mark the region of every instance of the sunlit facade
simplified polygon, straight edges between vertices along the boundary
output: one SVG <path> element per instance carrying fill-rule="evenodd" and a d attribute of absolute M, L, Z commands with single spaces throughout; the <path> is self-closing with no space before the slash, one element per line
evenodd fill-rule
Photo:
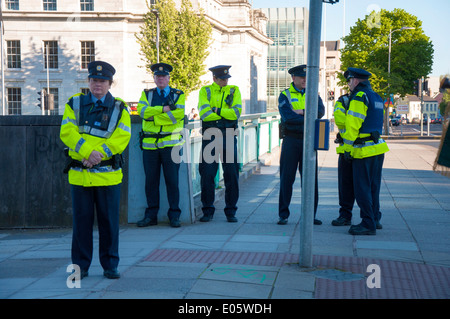
<path fill-rule="evenodd" d="M 288 73 L 288 69 L 301 64 L 306 64 L 307 50 L 308 10 L 305 8 L 265 8 L 260 10 L 268 17 L 267 28 L 267 35 L 273 40 L 273 44 L 269 48 L 267 65 L 268 71 L 267 91 L 268 97 L 268 110 L 277 110 L 277 105 L 278 97 L 281 91 L 289 87 L 291 81 L 291 77 Z"/>

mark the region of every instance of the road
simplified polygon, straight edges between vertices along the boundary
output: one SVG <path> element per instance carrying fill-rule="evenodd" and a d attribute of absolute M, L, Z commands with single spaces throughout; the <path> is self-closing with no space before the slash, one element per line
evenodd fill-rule
<path fill-rule="evenodd" d="M 421 129 L 420 124 L 401 124 L 403 125 L 395 126 L 391 126 L 390 128 L 390 132 L 395 136 L 420 136 Z M 441 136 L 442 132 L 442 124 L 430 124 L 429 126 L 430 132 L 429 136 Z M 428 136 L 428 129 L 427 124 L 423 124 L 423 136 Z"/>

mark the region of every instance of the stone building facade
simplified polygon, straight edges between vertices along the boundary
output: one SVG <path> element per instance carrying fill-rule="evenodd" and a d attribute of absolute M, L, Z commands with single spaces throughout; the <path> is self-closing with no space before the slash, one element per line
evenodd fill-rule
<path fill-rule="evenodd" d="M 3 41 L 5 55 L 3 63 L 6 106 L 6 114 L 34 115 L 50 113 L 42 111 L 38 106 L 38 92 L 49 87 L 50 93 L 54 94 L 55 108 L 51 114 L 62 114 L 66 100 L 73 94 L 87 89 L 87 64 L 93 59 L 107 61 L 116 67 L 115 82 L 111 89 L 111 93 L 129 102 L 137 102 L 143 89 L 154 87 L 153 76 L 146 71 L 140 55 L 140 48 L 134 36 L 143 22 L 143 17 L 147 9 L 146 0 L 1 0 L 4 30 Z M 244 113 L 264 112 L 266 105 L 266 73 L 267 49 L 271 41 L 266 35 L 266 18 L 259 10 L 253 10 L 248 0 L 191 0 L 195 9 L 202 7 L 213 27 L 213 39 L 206 64 L 207 68 L 219 64 L 232 64 L 230 84 L 239 85 L 242 93 Z M 197 105 L 197 91 L 189 95 L 186 105 L 186 112 Z M 212 81 L 211 75 L 207 74 L 203 80 Z"/>

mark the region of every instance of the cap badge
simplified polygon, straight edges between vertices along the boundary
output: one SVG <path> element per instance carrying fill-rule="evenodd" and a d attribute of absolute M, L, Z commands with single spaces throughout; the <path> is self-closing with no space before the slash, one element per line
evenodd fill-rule
<path fill-rule="evenodd" d="M 163 67 L 161 65 L 159 68 L 159 71 L 163 71 Z"/>
<path fill-rule="evenodd" d="M 102 66 L 100 65 L 98 65 L 96 69 L 98 70 L 96 71 L 102 71 Z"/>

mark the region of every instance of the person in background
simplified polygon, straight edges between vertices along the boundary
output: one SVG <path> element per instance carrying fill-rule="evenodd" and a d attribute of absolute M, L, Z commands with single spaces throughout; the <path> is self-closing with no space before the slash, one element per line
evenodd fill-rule
<path fill-rule="evenodd" d="M 338 165 L 338 178 L 339 210 L 339 217 L 330 223 L 334 226 L 347 226 L 351 225 L 352 211 L 354 205 L 355 199 L 353 187 L 353 183 L 352 162 L 344 159 L 344 143 L 341 134 L 345 134 L 345 122 L 350 100 L 349 94 L 344 94 L 338 98 L 334 108 L 334 119 L 339 131 L 336 138 L 335 143 L 339 144 L 335 151 L 339 154 Z M 347 79 L 349 71 L 346 71 L 343 76 Z"/>
<path fill-rule="evenodd" d="M 299 65 L 288 70 L 292 78 L 292 82 L 289 88 L 281 92 L 278 100 L 281 119 L 280 128 L 280 136 L 283 140 L 280 158 L 280 182 L 279 205 L 279 219 L 278 224 L 283 225 L 287 224 L 290 214 L 289 207 L 291 200 L 293 187 L 297 170 L 302 175 L 303 160 L 304 128 L 305 99 L 306 77 L 306 65 Z M 319 197 L 318 192 L 318 183 L 316 182 L 315 187 L 314 210 L 314 224 L 319 225 L 323 223 L 316 218 Z M 325 111 L 325 107 L 319 95 L 318 102 L 318 119 L 323 118 Z M 317 182 L 317 156 L 316 158 L 316 180 Z"/>
<path fill-rule="evenodd" d="M 237 147 L 236 130 L 238 126 L 238 120 L 241 114 L 242 107 L 241 94 L 238 86 L 232 85 L 228 85 L 228 79 L 232 76 L 228 73 L 231 66 L 225 65 L 219 65 L 209 69 L 213 75 L 213 84 L 202 87 L 199 93 L 199 113 L 202 124 L 202 154 L 205 155 L 205 148 L 209 148 L 209 143 L 215 143 L 215 138 L 221 138 L 221 149 L 211 151 L 213 152 L 217 151 L 220 153 L 224 175 L 225 189 L 225 200 L 226 206 L 224 210 L 228 222 L 237 222 L 236 214 L 239 195 L 239 165 L 237 157 Z M 215 210 L 214 204 L 215 196 L 215 178 L 218 168 L 218 159 L 211 162 L 204 159 L 199 164 L 199 172 L 201 176 L 201 198 L 203 215 L 200 220 L 202 222 L 209 222 L 213 217 Z M 232 140 L 232 143 L 227 143 L 227 140 Z M 209 132 L 215 132 L 210 135 Z M 215 152 L 212 156 L 216 156 Z"/>
<path fill-rule="evenodd" d="M 181 214 L 179 206 L 179 176 L 180 158 L 184 141 L 182 134 L 184 123 L 185 96 L 182 91 L 169 86 L 170 78 L 170 72 L 174 69 L 171 65 L 164 63 L 158 63 L 151 66 L 154 76 L 156 88 L 143 91 L 137 108 L 139 115 L 142 119 L 141 146 L 143 150 L 143 161 L 145 176 L 145 189 L 147 204 L 143 219 L 136 223 L 139 228 L 158 224 L 157 215 L 159 210 L 160 200 L 159 189 L 161 166 L 164 174 L 169 208 L 167 213 L 171 227 L 181 227 L 179 219 Z"/>
<path fill-rule="evenodd" d="M 369 79 L 372 74 L 360 68 L 348 68 L 346 77 L 349 87 L 352 92 L 345 124 L 345 132 L 341 134 L 343 142 L 344 159 L 352 162 L 353 186 L 355 198 L 360 210 L 361 223 L 351 226 L 348 232 L 353 235 L 376 235 L 376 229 L 383 229 L 380 222 L 381 216 L 379 198 L 381 184 L 382 168 L 384 160 L 384 155 L 389 149 L 385 141 L 380 137 L 383 125 L 384 102 L 382 98 L 372 90 Z"/>

